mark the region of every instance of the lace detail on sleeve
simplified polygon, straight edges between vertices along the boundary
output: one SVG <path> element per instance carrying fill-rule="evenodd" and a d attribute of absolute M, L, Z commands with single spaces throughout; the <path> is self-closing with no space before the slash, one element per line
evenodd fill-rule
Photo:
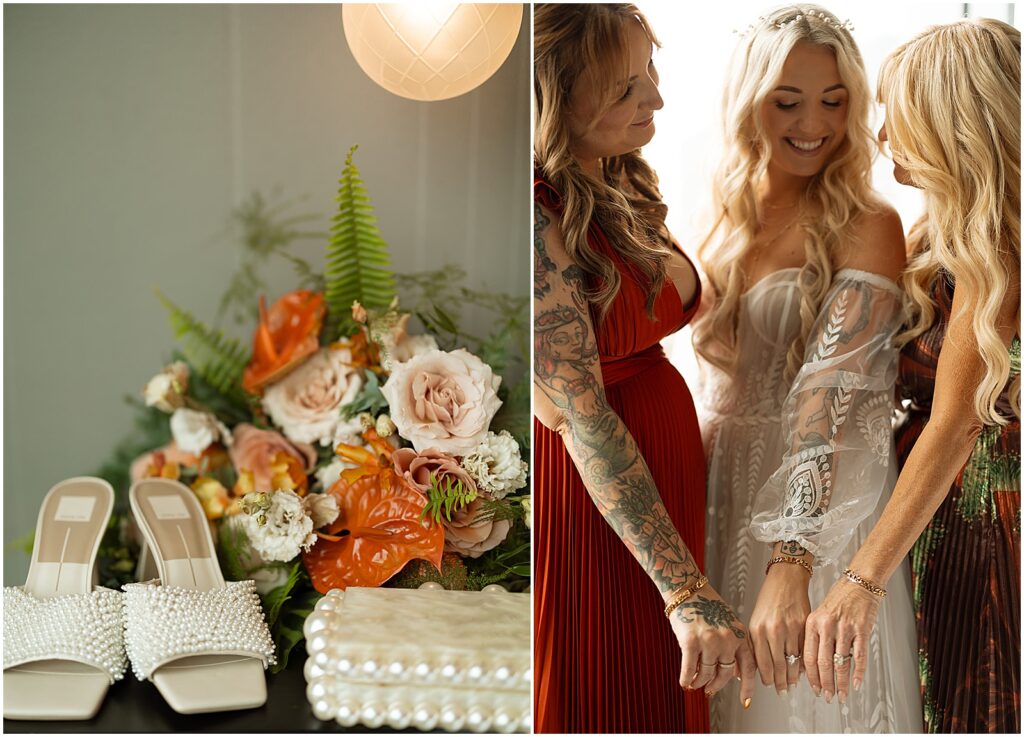
<path fill-rule="evenodd" d="M 890 492 L 896 475 L 890 464 L 892 445 L 891 419 L 898 352 L 892 342 L 904 319 L 904 294 L 891 280 L 876 274 L 846 268 L 837 273 L 808 339 L 804 364 L 797 375 L 783 405 L 783 423 L 788 449 L 780 465 L 755 498 L 751 527 L 754 537 L 767 543 L 794 539 L 824 563 L 837 560 L 857 525 L 874 510 L 880 498 Z"/>

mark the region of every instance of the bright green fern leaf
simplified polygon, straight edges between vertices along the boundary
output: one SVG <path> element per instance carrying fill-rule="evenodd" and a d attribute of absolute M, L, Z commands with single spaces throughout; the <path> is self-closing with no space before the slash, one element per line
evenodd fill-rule
<path fill-rule="evenodd" d="M 358 146 L 354 146 L 349 150 L 340 180 L 337 199 L 338 212 L 333 221 L 331 236 L 327 249 L 325 266 L 327 317 L 325 336 L 331 339 L 351 334 L 355 326 L 351 318 L 352 302 L 358 301 L 368 308 L 385 309 L 395 296 L 395 283 L 386 242 L 382 239 L 373 214 L 372 204 L 352 157 Z"/>
<path fill-rule="evenodd" d="M 168 312 L 173 332 L 182 345 L 183 352 L 191 367 L 211 386 L 226 396 L 243 404 L 247 401 L 241 385 L 242 376 L 248 361 L 248 353 L 238 341 L 227 337 L 219 330 L 207 327 L 188 312 L 178 307 L 158 290 L 157 295 Z"/>

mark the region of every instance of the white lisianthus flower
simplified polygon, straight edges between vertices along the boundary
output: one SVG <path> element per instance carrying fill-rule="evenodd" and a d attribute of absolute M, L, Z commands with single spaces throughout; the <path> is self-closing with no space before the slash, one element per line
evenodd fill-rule
<path fill-rule="evenodd" d="M 351 351 L 348 347 L 323 348 L 285 377 L 266 389 L 262 402 L 263 408 L 288 439 L 297 442 L 331 444 L 351 435 L 351 428 L 358 424 L 342 419 L 341 408 L 354 400 L 362 388 L 364 380 L 362 370 L 352 365 Z"/>
<path fill-rule="evenodd" d="M 337 498 L 331 494 L 311 493 L 302 498 L 303 506 L 312 521 L 314 529 L 319 529 L 334 522 L 337 518 L 340 512 Z"/>
<path fill-rule="evenodd" d="M 179 449 L 187 453 L 199 455 L 215 442 L 222 442 L 227 446 L 231 445 L 231 431 L 211 413 L 184 408 L 180 408 L 175 410 L 170 419 L 170 426 L 173 437 Z"/>
<path fill-rule="evenodd" d="M 287 562 L 298 556 L 301 550 L 309 550 L 316 541 L 313 521 L 306 509 L 301 497 L 289 490 L 279 490 L 268 494 L 264 493 L 247 494 L 243 501 L 243 509 L 251 503 L 252 508 L 245 515 L 246 532 L 253 547 L 264 560 Z"/>
<path fill-rule="evenodd" d="M 500 499 L 513 491 L 525 486 L 528 469 L 528 464 L 522 460 L 518 444 L 508 431 L 504 430 L 499 434 L 489 431 L 483 441 L 471 452 L 463 458 L 462 465 L 475 480 L 478 488 L 491 494 L 495 498 Z"/>
<path fill-rule="evenodd" d="M 224 518 L 223 524 L 228 526 L 232 530 L 240 529 L 245 536 L 242 550 L 239 550 L 239 562 L 249 578 L 255 581 L 257 593 L 264 595 L 287 582 L 289 572 L 288 566 L 270 565 L 253 547 L 248 538 L 248 525 L 246 520 L 249 515 L 241 514 L 235 514 Z"/>
<path fill-rule="evenodd" d="M 184 406 L 189 376 L 188 365 L 178 360 L 166 367 L 149 381 L 143 391 L 146 406 L 151 406 L 169 414 Z"/>

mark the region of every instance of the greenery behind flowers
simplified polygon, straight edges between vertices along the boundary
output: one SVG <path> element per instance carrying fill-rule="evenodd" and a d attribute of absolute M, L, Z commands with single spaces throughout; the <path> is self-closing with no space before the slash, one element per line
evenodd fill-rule
<path fill-rule="evenodd" d="M 270 291 L 263 273 L 281 260 L 291 265 L 301 288 L 323 291 L 329 311 L 321 342 L 329 343 L 358 329 L 349 310 L 354 299 L 371 308 L 386 308 L 397 291 L 426 331 L 434 335 L 442 351 L 465 347 L 504 378 L 498 394 L 503 404 L 490 429 L 509 431 L 519 444 L 522 457 L 529 459 L 530 391 L 525 362 L 529 352 L 529 299 L 464 286 L 465 271 L 456 265 L 418 273 L 392 274 L 387 249 L 377 228 L 368 193 L 353 162 L 354 146 L 348 154 L 338 187 L 338 207 L 330 236 L 306 228 L 313 215 L 290 213 L 295 203 L 272 204 L 256 192 L 231 215 L 243 249 L 238 270 L 229 280 L 219 303 L 218 322 L 227 318 L 238 324 L 256 321 L 253 296 Z M 206 324 L 158 292 L 169 316 L 172 330 L 181 347 L 171 358 L 187 362 L 191 371 L 189 394 L 231 425 L 244 421 L 267 427 L 257 401 L 242 392 L 239 382 L 248 359 L 248 347 Z M 523 519 L 525 493 L 481 503 L 482 519 L 505 519 L 514 523 L 505 542 L 475 559 L 445 554 L 440 572 L 426 561 L 414 560 L 385 586 L 413 587 L 434 580 L 451 589 L 477 590 L 498 583 L 513 591 L 529 590 L 530 536 Z M 118 492 L 118 505 L 99 552 L 100 583 L 115 587 L 132 580 L 138 551 L 124 533 L 130 465 L 136 457 L 170 441 L 167 415 L 130 396 L 125 400 L 136 409 L 135 431 L 118 444 L 96 475 L 108 480 Z M 266 564 L 285 581 L 263 596 L 264 611 L 278 650 L 277 671 L 285 667 L 291 650 L 302 641 L 302 624 L 319 599 L 300 561 Z M 218 552 L 225 576 L 234 581 L 255 573 L 245 563 L 251 556 L 245 534 L 232 525 L 220 524 Z M 386 407 L 377 375 L 367 369 L 364 389 L 345 410 L 352 416 L 364 411 L 377 412 Z M 436 522 L 441 514 L 448 516 L 466 501 L 461 489 L 434 485 L 428 496 L 429 514 Z M 289 251 L 296 242 L 316 238 L 327 241 L 325 273 Z M 476 336 L 461 327 L 460 314 L 484 310 L 493 316 L 491 332 Z M 321 448 L 318 469 L 334 460 L 333 448 Z"/>

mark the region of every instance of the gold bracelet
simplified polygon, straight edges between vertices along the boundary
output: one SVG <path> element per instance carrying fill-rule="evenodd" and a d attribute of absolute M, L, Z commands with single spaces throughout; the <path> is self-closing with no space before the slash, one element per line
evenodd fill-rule
<path fill-rule="evenodd" d="M 702 574 L 694 585 L 676 592 L 672 596 L 669 602 L 664 609 L 665 616 L 667 617 L 688 598 L 698 591 L 708 583 L 708 578 Z"/>
<path fill-rule="evenodd" d="M 848 580 L 880 598 L 884 598 L 888 593 L 885 589 L 870 581 L 862 577 L 848 568 L 843 570 L 843 574 Z"/>
<path fill-rule="evenodd" d="M 782 555 L 771 558 L 768 562 L 765 571 L 766 576 L 772 566 L 778 563 L 786 563 L 799 565 L 807 571 L 809 576 L 813 576 L 813 568 L 805 559 L 798 557 L 785 555 Z"/>

